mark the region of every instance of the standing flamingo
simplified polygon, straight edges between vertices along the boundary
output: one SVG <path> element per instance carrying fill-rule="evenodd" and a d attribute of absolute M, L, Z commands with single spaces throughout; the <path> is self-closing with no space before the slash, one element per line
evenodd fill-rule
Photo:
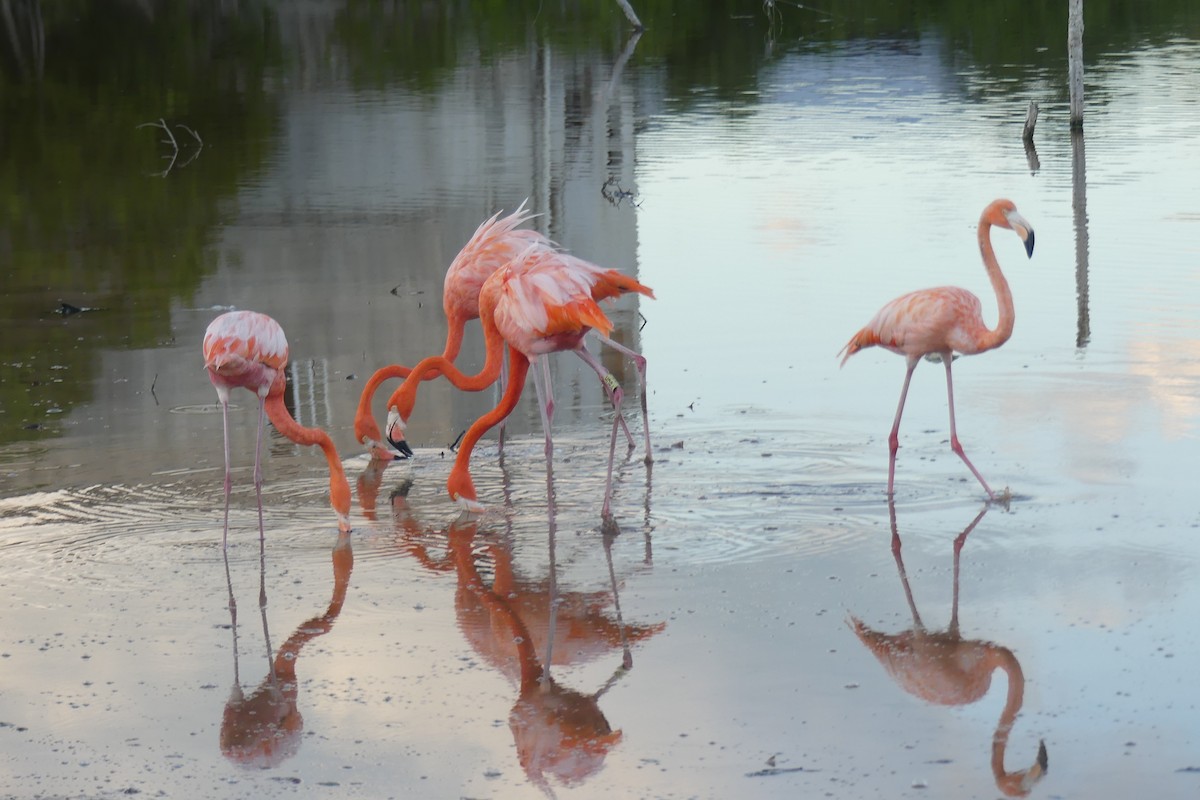
<path fill-rule="evenodd" d="M 887 496 L 893 497 L 899 426 L 912 374 L 922 356 L 938 356 L 945 366 L 952 451 L 960 457 L 984 488 L 990 500 L 996 500 L 995 494 L 965 454 L 956 434 L 951 367 L 954 352 L 971 355 L 999 347 L 1012 335 L 1015 317 L 1012 295 L 998 264 L 990 239 L 990 229 L 993 225 L 1013 230 L 1023 242 L 1028 256 L 1032 257 L 1035 233 L 1010 200 L 998 199 L 989 204 L 982 213 L 978 225 L 978 242 L 986 270 L 996 294 L 999 308 L 999 322 L 995 329 L 988 329 L 982 318 L 980 299 L 967 290 L 956 287 L 941 287 L 917 291 L 899 297 L 886 304 L 848 343 L 839 354 L 845 353 L 842 364 L 861 349 L 877 345 L 906 357 L 906 373 L 898 406 L 889 438 L 890 457 Z"/>
<path fill-rule="evenodd" d="M 615 270 L 606 270 L 562 252 L 532 245 L 485 281 L 480 294 L 480 316 L 487 344 L 485 367 L 478 376 L 465 376 L 451 364 L 441 364 L 444 375 L 459 389 L 498 373 L 503 343 L 509 346 L 510 379 L 498 406 L 474 422 L 464 436 L 446 486 L 451 498 L 469 511 L 482 511 L 469 471 L 469 458 L 474 446 L 485 432 L 508 416 L 520 398 L 531 363 L 550 353 L 573 350 L 599 373 L 603 369 L 583 345 L 584 336 L 593 328 L 607 335 L 614 326 L 597 304 L 596 297 L 609 297 L 632 290 L 653 298 L 651 289 Z M 620 415 L 621 389 L 614 382 L 606 384 L 616 411 L 610 442 L 610 454 L 602 515 L 609 515 L 616 434 Z M 540 370 L 533 370 L 545 436 L 545 451 L 548 461 L 552 455 L 551 424 Z M 421 363 L 413 370 L 416 375 L 425 367 Z"/>
<path fill-rule="evenodd" d="M 262 484 L 261 455 L 264 418 L 268 418 L 280 433 L 298 444 L 320 446 L 327 460 L 330 474 L 330 500 L 342 532 L 350 532 L 350 489 L 335 448 L 329 436 L 322 429 L 302 427 L 288 412 L 283 399 L 286 383 L 285 369 L 289 352 L 287 341 L 281 326 L 269 316 L 254 311 L 232 311 L 217 317 L 208 327 L 203 342 L 205 365 L 222 407 L 224 435 L 225 472 L 224 485 L 225 500 L 223 548 L 227 546 L 229 505 L 232 485 L 228 421 L 228 406 L 231 389 L 241 387 L 255 393 L 259 401 L 259 416 L 255 455 L 254 481 L 258 504 L 260 542 L 264 535 L 261 488 Z"/>

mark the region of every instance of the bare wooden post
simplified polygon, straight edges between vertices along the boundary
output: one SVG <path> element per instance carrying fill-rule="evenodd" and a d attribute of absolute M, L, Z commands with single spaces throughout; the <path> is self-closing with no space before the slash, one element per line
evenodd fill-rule
<path fill-rule="evenodd" d="M 644 30 L 644 27 L 628 0 L 617 0 L 618 5 L 620 6 L 628 20 L 633 25 L 636 30 L 640 31 Z"/>
<path fill-rule="evenodd" d="M 1068 68 L 1070 103 L 1070 127 L 1080 129 L 1083 125 L 1084 101 L 1083 62 L 1083 0 L 1069 0 L 1068 39 Z"/>
<path fill-rule="evenodd" d="M 1036 124 L 1039 113 L 1039 108 L 1036 100 L 1031 100 L 1028 109 L 1023 131 L 1023 139 L 1027 142 L 1031 142 L 1033 138 Z"/>

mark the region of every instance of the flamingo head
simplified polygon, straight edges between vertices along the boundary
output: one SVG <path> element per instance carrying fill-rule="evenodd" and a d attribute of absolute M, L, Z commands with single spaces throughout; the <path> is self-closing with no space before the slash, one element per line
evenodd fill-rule
<path fill-rule="evenodd" d="M 413 456 L 413 452 L 403 435 L 407 425 L 396 407 L 392 406 L 389 410 L 386 428 L 387 441 L 391 446 L 391 455 L 397 460 L 407 459 Z"/>
<path fill-rule="evenodd" d="M 447 479 L 447 490 L 452 501 L 459 505 L 467 513 L 479 513 L 484 511 L 485 507 L 478 502 L 477 495 L 472 479 L 466 469 L 461 469 L 454 468 Z"/>
<path fill-rule="evenodd" d="M 1044 740 L 1039 745 L 1036 761 L 1030 768 L 1012 773 L 1003 773 L 996 775 L 997 786 L 1007 797 L 1024 797 L 1029 795 L 1035 785 L 1044 777 L 1048 770 L 1048 756 Z"/>
<path fill-rule="evenodd" d="M 1028 257 L 1032 257 L 1035 239 L 1033 228 L 1029 223 L 1017 210 L 1015 205 L 1011 200 L 999 199 L 989 205 L 984 213 L 984 218 L 988 223 L 1013 230 L 1021 239 L 1025 247 Z"/>

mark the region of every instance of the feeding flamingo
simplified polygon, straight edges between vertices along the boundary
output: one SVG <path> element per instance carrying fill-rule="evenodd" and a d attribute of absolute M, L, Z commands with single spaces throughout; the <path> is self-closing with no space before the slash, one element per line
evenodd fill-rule
<path fill-rule="evenodd" d="M 981 214 L 977 233 L 982 259 L 996 295 L 999 308 L 999 322 L 995 329 L 988 329 L 982 318 L 980 299 L 967 290 L 950 286 L 916 291 L 899 297 L 886 304 L 848 343 L 839 354 L 845 353 L 842 364 L 861 349 L 877 345 L 906 357 L 906 373 L 889 441 L 890 455 L 887 495 L 893 497 L 895 466 L 899 444 L 898 431 L 912 374 L 922 356 L 938 356 L 945 366 L 952 451 L 961 458 L 992 500 L 997 498 L 982 476 L 967 457 L 956 435 L 951 367 L 955 352 L 970 356 L 998 347 L 1011 337 L 1015 318 L 1013 299 L 1007 282 L 1000 270 L 990 239 L 990 228 L 996 226 L 1013 230 L 1023 242 L 1028 256 L 1032 257 L 1035 233 L 1010 200 L 998 199 L 989 204 Z"/>
<path fill-rule="evenodd" d="M 468 469 L 471 450 L 484 433 L 508 416 L 519 399 L 531 364 L 549 353 L 572 350 L 599 372 L 602 368 L 583 346 L 584 336 L 594 328 L 607 336 L 613 326 L 594 299 L 634 291 L 653 298 L 652 290 L 616 270 L 606 270 L 562 252 L 532 245 L 486 280 L 480 293 L 480 315 L 487 345 L 485 366 L 478 376 L 465 376 L 451 364 L 441 364 L 442 372 L 457 388 L 497 376 L 504 343 L 509 349 L 509 382 L 498 406 L 474 422 L 464 436 L 446 485 L 451 498 L 470 511 L 482 510 Z M 617 425 L 620 418 L 621 389 L 615 382 L 605 383 L 618 416 L 613 422 L 603 515 L 608 516 Z M 550 422 L 540 370 L 533 370 L 546 441 L 545 448 L 547 460 L 553 454 Z M 424 367 L 416 366 L 413 374 L 419 374 Z"/>
<path fill-rule="evenodd" d="M 516 211 L 503 218 L 497 213 L 480 225 L 452 262 L 444 280 L 443 307 L 448 323 L 447 341 L 440 359 L 426 359 L 416 377 L 409 378 L 413 370 L 403 365 L 393 365 L 376 370 L 363 388 L 355 418 L 355 437 L 375 454 L 388 458 L 407 458 L 413 454 L 403 432 L 415 404 L 418 384 L 442 374 L 444 365 L 455 361 L 460 350 L 466 322 L 479 317 L 478 291 L 489 276 L 528 247 L 534 245 L 553 250 L 559 249 L 552 241 L 539 232 L 517 227 L 533 217 L 523 202 Z M 370 410 L 371 399 L 380 385 L 390 378 L 403 378 L 406 382 L 389 397 L 386 443 L 381 435 Z M 643 386 L 641 401 L 647 462 L 651 460 L 645 391 L 646 360 L 638 353 L 601 334 L 601 341 L 633 360 Z M 492 385 L 499 374 L 497 373 L 459 387 L 471 391 L 480 391 Z M 606 385 L 616 381 L 607 370 L 588 362 Z M 620 423 L 632 445 L 632 438 L 622 417 Z M 548 402 L 551 415 L 554 401 L 551 397 Z"/>
<path fill-rule="evenodd" d="M 342 532 L 350 531 L 350 489 L 335 448 L 329 436 L 322 429 L 302 427 L 288 412 L 283 399 L 286 383 L 285 368 L 290 350 L 281 326 L 269 316 L 254 311 L 234 311 L 220 315 L 208 326 L 203 342 L 205 365 L 222 407 L 224 436 L 225 474 L 224 482 L 225 504 L 223 547 L 227 546 L 229 505 L 232 483 L 228 423 L 228 404 L 231 390 L 241 387 L 257 395 L 259 403 L 259 415 L 255 454 L 254 481 L 258 502 L 260 541 L 263 535 L 261 452 L 264 417 L 268 418 L 279 432 L 297 444 L 320 446 L 327 460 L 330 476 L 330 500 Z"/>
<path fill-rule="evenodd" d="M 499 212 L 481 224 L 453 260 L 444 279 L 443 308 L 448 324 L 447 336 L 442 356 L 447 362 L 454 362 L 460 351 L 466 323 L 479 317 L 478 293 L 484 281 L 523 248 L 535 242 L 548 241 L 538 231 L 517 228 L 535 215 L 526 210 L 524 201 L 515 212 L 501 219 Z M 355 438 L 375 453 L 390 457 L 410 457 L 413 453 L 402 437 L 395 443 L 395 451 L 385 444 L 370 410 L 370 402 L 375 392 L 384 381 L 393 378 L 407 379 L 412 370 L 402 365 L 393 365 L 377 369 L 363 388 L 355 418 Z M 417 381 L 430 380 L 442 373 L 437 366 L 432 366 L 418 374 Z M 388 403 L 388 409 L 395 407 L 398 393 L 394 393 Z"/>

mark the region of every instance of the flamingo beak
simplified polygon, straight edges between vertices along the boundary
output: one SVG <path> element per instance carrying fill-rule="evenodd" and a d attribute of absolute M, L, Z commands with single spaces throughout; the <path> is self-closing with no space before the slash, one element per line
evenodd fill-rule
<path fill-rule="evenodd" d="M 399 414 L 394 409 L 389 411 L 386 429 L 386 438 L 388 442 L 396 451 L 395 460 L 401 460 L 413 457 L 414 453 L 403 436 L 404 423 Z M 393 438 L 398 434 L 400 438 Z"/>
<path fill-rule="evenodd" d="M 1019 236 L 1024 244 L 1028 257 L 1032 257 L 1035 239 L 1034 231 L 1028 222 L 1016 210 L 1005 212 L 1005 216 L 1010 228 Z"/>

